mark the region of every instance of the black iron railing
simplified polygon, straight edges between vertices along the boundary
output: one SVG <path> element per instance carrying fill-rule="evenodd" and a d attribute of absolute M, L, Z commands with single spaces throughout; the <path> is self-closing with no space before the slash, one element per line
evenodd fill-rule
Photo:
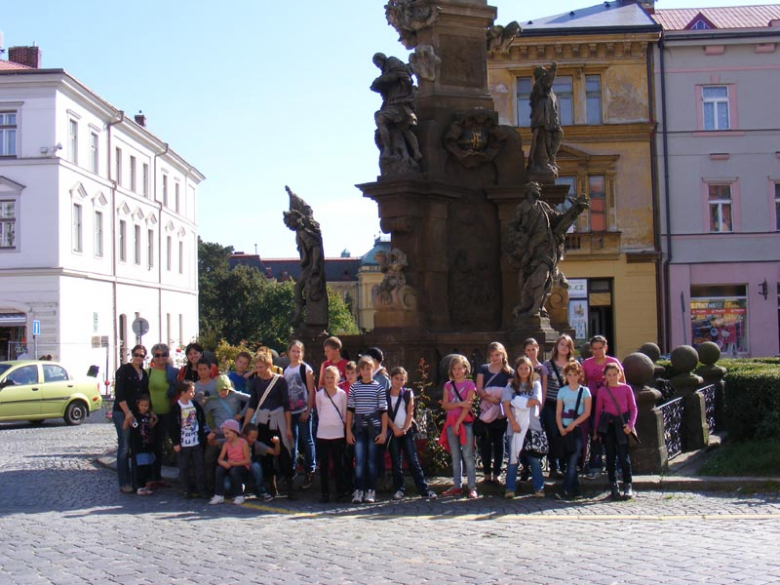
<path fill-rule="evenodd" d="M 682 398 L 676 398 L 660 406 L 664 428 L 664 440 L 669 460 L 683 452 L 684 446 L 684 412 L 685 414 L 684 402 Z"/>
<path fill-rule="evenodd" d="M 705 415 L 709 433 L 713 434 L 716 429 L 716 387 L 714 384 L 698 389 L 696 392 L 704 397 L 705 405 Z"/>

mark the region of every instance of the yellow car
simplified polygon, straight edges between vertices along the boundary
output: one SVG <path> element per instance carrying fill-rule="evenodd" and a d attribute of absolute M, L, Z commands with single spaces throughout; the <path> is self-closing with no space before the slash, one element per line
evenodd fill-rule
<path fill-rule="evenodd" d="M 0 422 L 8 421 L 27 420 L 34 423 L 40 423 L 49 418 L 63 418 L 68 425 L 80 425 L 93 412 L 101 408 L 102 402 L 99 381 L 95 378 L 87 378 L 83 380 L 73 380 L 62 365 L 49 361 L 0 361 Z"/>

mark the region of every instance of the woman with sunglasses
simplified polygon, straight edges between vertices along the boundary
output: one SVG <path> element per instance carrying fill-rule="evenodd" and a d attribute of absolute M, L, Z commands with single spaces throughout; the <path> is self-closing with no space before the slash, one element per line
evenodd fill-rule
<path fill-rule="evenodd" d="M 153 481 L 158 485 L 155 487 L 170 487 L 167 483 L 163 481 L 161 473 L 163 444 L 165 439 L 168 435 L 171 422 L 170 412 L 177 381 L 178 369 L 169 363 L 170 351 L 168 345 L 161 343 L 153 345 L 151 350 L 152 356 L 151 366 L 147 371 L 149 378 L 149 392 L 151 399 L 152 412 L 159 418 L 156 427 L 154 449 L 155 460 L 153 466 Z"/>
<path fill-rule="evenodd" d="M 135 345 L 131 351 L 131 361 L 120 366 L 116 372 L 115 379 L 115 396 L 112 417 L 117 433 L 118 446 L 117 451 L 117 470 L 120 489 L 123 493 L 134 493 L 129 458 L 130 436 L 132 423 L 135 419 L 138 396 L 149 393 L 149 377 L 143 366 L 146 355 L 146 348 L 142 345 Z M 126 419 L 130 419 L 131 423 L 126 429 L 124 423 Z"/>

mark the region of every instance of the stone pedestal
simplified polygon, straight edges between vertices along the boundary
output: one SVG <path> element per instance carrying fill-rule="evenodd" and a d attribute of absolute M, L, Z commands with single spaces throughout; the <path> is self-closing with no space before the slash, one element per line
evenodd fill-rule
<path fill-rule="evenodd" d="M 724 429 L 725 417 L 724 407 L 725 397 L 725 382 L 724 378 L 727 372 L 726 368 L 715 365 L 721 356 L 721 350 L 719 346 L 712 342 L 704 342 L 697 347 L 697 352 L 702 366 L 696 369 L 695 373 L 702 377 L 705 386 L 711 385 L 715 385 L 715 424 L 716 430 L 720 431 Z"/>
<path fill-rule="evenodd" d="M 709 443 L 709 433 L 706 419 L 705 404 L 703 396 L 695 392 L 703 385 L 703 378 L 692 373 L 698 362 L 698 355 L 693 347 L 684 345 L 674 349 L 671 356 L 672 369 L 675 373 L 670 382 L 675 391 L 675 397 L 682 397 L 685 404 L 685 425 L 686 429 L 685 444 L 686 451 L 692 451 L 706 447 Z"/>
<path fill-rule="evenodd" d="M 653 362 L 646 355 L 639 353 L 633 353 L 626 357 L 623 364 L 627 381 L 631 386 L 635 394 L 638 412 L 636 428 L 641 444 L 631 450 L 632 468 L 636 474 L 657 474 L 665 472 L 668 468 L 668 454 L 664 439 L 664 429 L 662 413 L 655 405 L 661 395 L 659 391 L 645 385 L 652 379 L 654 369 Z"/>

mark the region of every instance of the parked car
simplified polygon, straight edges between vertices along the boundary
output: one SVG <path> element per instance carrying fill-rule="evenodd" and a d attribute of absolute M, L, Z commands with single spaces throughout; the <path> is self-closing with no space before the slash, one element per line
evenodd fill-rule
<path fill-rule="evenodd" d="M 25 420 L 35 423 L 41 423 L 46 419 L 62 417 L 68 425 L 79 425 L 93 412 L 101 408 L 102 402 L 99 383 L 94 377 L 76 380 L 71 377 L 63 366 L 55 362 L 26 360 L 0 362 L 0 422 L 8 421 Z"/>

